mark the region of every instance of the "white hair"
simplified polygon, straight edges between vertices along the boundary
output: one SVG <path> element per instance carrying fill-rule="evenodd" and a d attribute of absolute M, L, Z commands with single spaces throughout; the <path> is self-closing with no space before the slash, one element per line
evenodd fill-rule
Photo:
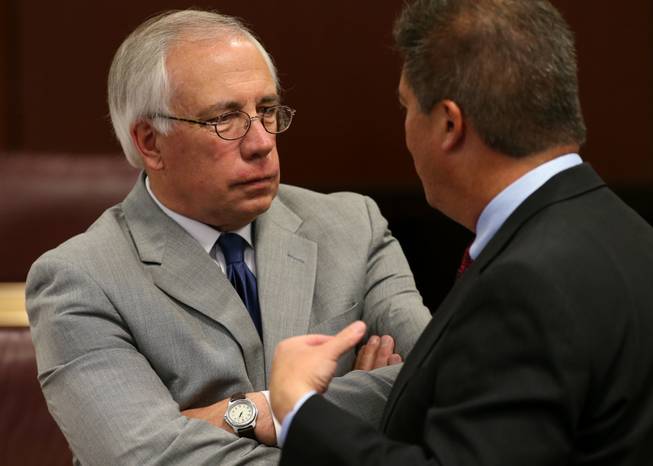
<path fill-rule="evenodd" d="M 111 119 L 114 131 L 130 164 L 138 168 L 144 168 L 140 154 L 131 137 L 131 127 L 138 121 L 159 113 L 168 113 L 171 95 L 171 86 L 166 67 L 166 57 L 169 50 L 181 37 L 199 40 L 212 39 L 227 35 L 239 35 L 252 42 L 260 52 L 268 65 L 277 89 L 279 85 L 276 70 L 271 57 L 254 35 L 236 18 L 214 12 L 189 9 L 180 11 L 171 11 L 160 14 L 146 21 L 134 30 L 124 41 L 116 52 L 109 72 L 108 83 L 108 101 Z M 152 123 L 156 130 L 165 134 L 170 128 L 170 121 L 155 118 Z"/>

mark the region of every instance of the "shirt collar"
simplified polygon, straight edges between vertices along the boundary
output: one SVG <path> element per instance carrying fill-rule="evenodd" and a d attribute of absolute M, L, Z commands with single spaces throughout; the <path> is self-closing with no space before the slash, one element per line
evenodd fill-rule
<path fill-rule="evenodd" d="M 561 172 L 576 165 L 582 164 L 582 160 L 578 154 L 570 153 L 555 158 L 531 170 L 512 183 L 491 200 L 481 213 L 476 226 L 476 237 L 469 250 L 470 257 L 475 260 L 484 248 L 507 219 L 518 206 L 552 177 Z"/>
<path fill-rule="evenodd" d="M 159 201 L 151 189 L 148 176 L 145 180 L 147 191 L 156 204 L 160 207 L 162 211 L 178 224 L 194 238 L 202 247 L 209 254 L 222 232 L 208 225 L 175 212 L 168 208 Z M 249 247 L 253 247 L 252 236 L 252 224 L 251 222 L 240 229 L 232 231 L 245 239 Z"/>

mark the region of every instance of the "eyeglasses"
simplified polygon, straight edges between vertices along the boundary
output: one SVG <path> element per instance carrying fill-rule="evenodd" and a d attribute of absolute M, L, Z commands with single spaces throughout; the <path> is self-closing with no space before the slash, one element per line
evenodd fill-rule
<path fill-rule="evenodd" d="M 268 133 L 277 134 L 284 132 L 289 128 L 296 110 L 287 106 L 279 105 L 263 108 L 256 116 L 250 117 L 249 114 L 243 111 L 231 111 L 209 120 L 197 120 L 178 117 L 162 114 L 155 114 L 153 117 L 185 122 L 205 126 L 212 126 L 219 137 L 226 140 L 235 140 L 244 137 L 250 129 L 253 120 L 260 120 L 264 128 Z"/>

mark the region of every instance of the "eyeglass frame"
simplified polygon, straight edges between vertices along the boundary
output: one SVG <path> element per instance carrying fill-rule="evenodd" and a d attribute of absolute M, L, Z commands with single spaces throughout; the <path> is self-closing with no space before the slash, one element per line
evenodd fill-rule
<path fill-rule="evenodd" d="M 151 118 L 159 118 L 196 124 L 203 126 L 213 126 L 214 131 L 218 137 L 224 140 L 232 141 L 244 138 L 250 130 L 253 120 L 260 119 L 263 129 L 270 134 L 280 134 L 288 130 L 291 124 L 296 111 L 295 109 L 285 105 L 275 105 L 266 107 L 264 111 L 268 111 L 274 108 L 276 109 L 283 108 L 288 110 L 290 114 L 289 122 L 287 127 L 284 130 L 276 132 L 270 131 L 263 122 L 263 115 L 258 114 L 252 117 L 248 113 L 241 110 L 235 110 L 224 113 L 210 120 L 202 120 L 192 119 L 157 113 L 151 116 Z M 235 114 L 243 114 L 249 119 L 243 135 L 235 138 L 227 138 L 221 135 L 218 131 L 217 126 L 224 117 Z"/>

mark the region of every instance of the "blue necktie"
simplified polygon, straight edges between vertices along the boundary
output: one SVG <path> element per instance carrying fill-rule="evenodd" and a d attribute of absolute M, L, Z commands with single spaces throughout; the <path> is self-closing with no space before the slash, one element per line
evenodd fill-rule
<path fill-rule="evenodd" d="M 222 233 L 218 239 L 218 243 L 224 255 L 226 262 L 226 275 L 234 287 L 244 303 L 251 317 L 258 332 L 259 336 L 262 336 L 262 330 L 261 315 L 259 305 L 256 278 L 244 261 L 244 251 L 247 246 L 246 242 L 240 235 L 233 233 Z"/>

